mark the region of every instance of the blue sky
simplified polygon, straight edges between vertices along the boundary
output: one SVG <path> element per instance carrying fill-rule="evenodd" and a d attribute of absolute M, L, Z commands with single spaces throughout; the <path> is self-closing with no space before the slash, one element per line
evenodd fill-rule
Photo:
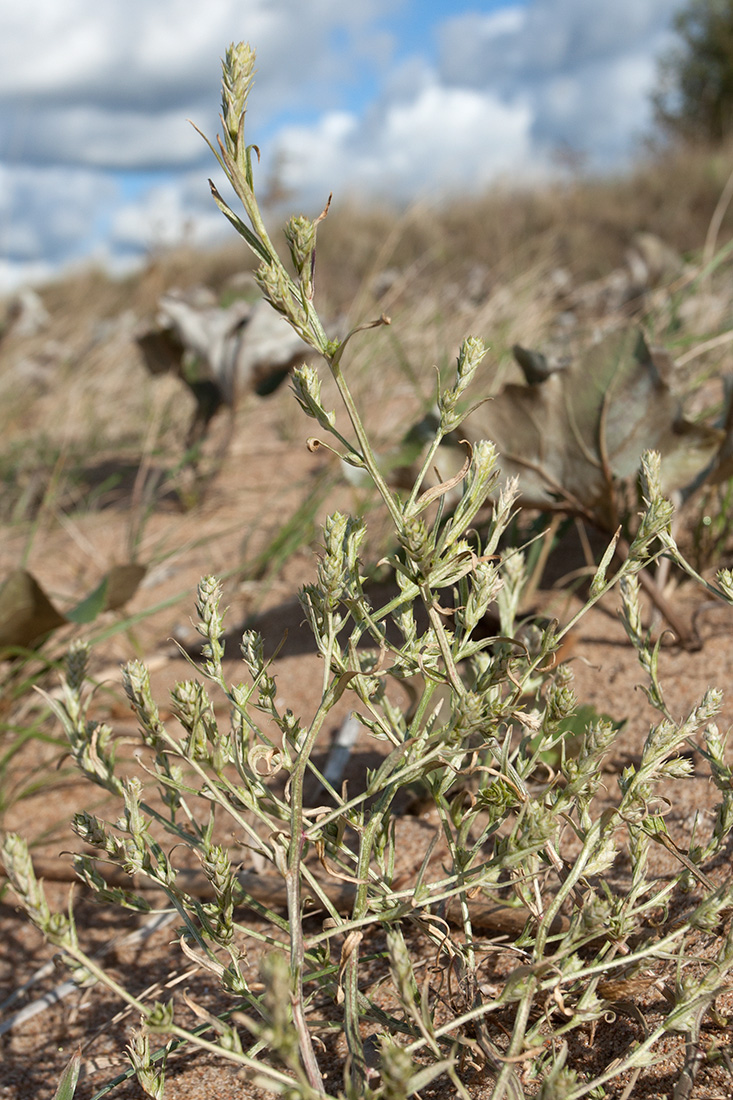
<path fill-rule="evenodd" d="M 70 263 L 87 259 L 117 270 L 169 243 L 214 244 L 229 230 L 212 204 L 205 180 L 214 171 L 210 153 L 187 119 L 213 137 L 218 125 L 220 57 L 231 40 L 249 39 L 258 52 L 258 72 L 248 114 L 249 138 L 262 146 L 261 180 L 276 166 L 298 208 L 317 213 L 330 190 L 338 201 L 353 194 L 400 203 L 482 190 L 496 181 L 539 181 L 556 169 L 558 149 L 571 149 L 590 171 L 618 171 L 629 165 L 651 123 L 649 101 L 659 55 L 672 43 L 670 24 L 680 0 L 474 0 L 207 0 L 25 0 L 20 4 L 0 1 L 0 293 L 23 281 L 44 279 Z"/>

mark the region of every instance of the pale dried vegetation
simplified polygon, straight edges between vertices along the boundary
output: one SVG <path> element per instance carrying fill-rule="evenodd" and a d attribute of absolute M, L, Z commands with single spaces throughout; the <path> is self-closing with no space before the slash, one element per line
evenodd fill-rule
<path fill-rule="evenodd" d="M 202 450 L 186 454 L 182 441 L 194 400 L 178 379 L 148 377 L 134 335 L 165 291 L 205 285 L 223 302 L 252 291 L 251 267 L 241 242 L 209 255 L 184 250 L 152 257 L 142 273 L 116 282 L 99 272 L 80 273 L 38 290 L 47 316 L 24 330 L 10 312 L 0 338 L 1 574 L 29 570 L 66 616 L 116 564 L 141 562 L 148 574 L 126 610 L 99 596 L 40 651 L 5 664 L 0 805 L 6 864 L 16 895 L 78 979 L 109 987 L 118 1001 L 94 1003 L 96 1024 L 127 1004 L 131 1059 L 139 1085 L 149 1096 L 163 1095 L 157 1047 L 170 1049 L 166 1095 L 260 1095 L 259 1088 L 293 1097 L 539 1097 L 543 1100 L 666 1095 L 681 1100 L 730 1095 L 728 1012 L 733 941 L 730 879 L 715 873 L 729 859 L 732 797 L 729 752 L 715 722 L 725 685 L 701 684 L 683 712 L 658 682 L 656 634 L 636 580 L 665 558 L 675 566 L 670 585 L 655 573 L 651 594 L 664 615 L 675 605 L 684 571 L 724 605 L 733 592 L 728 436 L 711 460 L 720 476 L 688 493 L 675 521 L 653 453 L 633 466 L 641 480 L 609 473 L 613 515 L 624 531 L 600 561 L 613 529 L 605 530 L 594 559 L 571 571 L 581 594 L 562 620 L 533 617 L 546 557 L 573 519 L 594 517 L 558 498 L 516 517 L 511 486 L 500 492 L 497 458 L 474 431 L 467 469 L 453 479 L 447 443 L 472 403 L 523 379 L 512 346 L 543 350 L 550 365 L 639 323 L 677 361 L 664 378 L 689 420 L 685 430 L 721 429 L 733 324 L 732 219 L 721 199 L 731 167 L 731 150 L 653 154 L 628 177 L 542 187 L 401 210 L 338 207 L 318 226 L 317 316 L 308 294 L 309 223 L 291 224 L 294 276 L 272 254 L 258 280 L 276 306 L 327 363 L 264 400 L 246 394 L 236 409 L 219 412 Z M 561 662 L 589 607 L 615 594 L 655 724 L 638 734 L 633 754 L 616 745 L 619 724 L 573 694 L 571 667 Z M 151 940 L 145 977 L 164 983 L 145 993 L 125 943 L 114 957 L 92 953 L 106 948 L 119 902 L 144 913 L 161 899 L 176 912 L 181 951 L 170 976 L 170 930 Z M 66 1059 L 21 1017 L 5 1037 L 10 1082 L 0 1097 L 52 1096 Z M 77 935 L 60 902 L 48 907 L 17 833 L 38 843 L 39 864 L 49 880 L 69 873 L 55 853 L 72 845 L 68 817 L 87 855 L 76 866 L 102 917 L 84 908 Z M 324 779 L 324 733 L 354 708 L 371 755 L 358 758 L 346 788 Z M 698 834 L 668 836 L 665 821 L 676 791 L 705 768 L 714 798 Z M 86 1074 L 76 1097 L 97 1097 L 120 1067 L 114 1027 L 100 1064 L 82 1013 L 70 1026 L 70 1040 L 84 1046 Z M 2 972 L 28 976 L 41 955 L 37 942 L 24 938 L 7 889 L 3 929 L 17 938 Z M 229 656 L 242 643 L 245 670 L 223 665 L 220 585 L 208 578 L 198 590 L 199 636 L 187 622 L 193 576 L 224 577 Z M 295 622 L 305 617 L 313 649 L 275 660 L 295 587 L 306 580 Z M 392 319 L 349 341 L 341 373 L 341 350 L 325 339 L 318 316 L 342 334 L 370 317 Z M 317 432 L 342 458 L 322 449 L 304 461 L 308 432 Z M 210 1077 L 212 1054 L 245 1077 Z M 176 665 L 171 636 L 184 645 L 195 671 Z M 177 1048 L 202 1056 L 197 1084 Z M 269 621 L 276 634 L 263 639 L 240 626 Z M 224 149 L 241 158 L 238 135 L 230 126 Z M 410 449 L 408 430 L 423 422 L 422 446 Z M 73 638 L 63 689 L 57 664 Z M 578 524 L 580 544 L 591 555 L 593 533 Z M 674 1066 L 674 1079 L 655 1076 L 661 1059 Z M 58 1097 L 72 1096 L 76 1061 Z M 125 700 L 114 682 L 125 671 Z"/>

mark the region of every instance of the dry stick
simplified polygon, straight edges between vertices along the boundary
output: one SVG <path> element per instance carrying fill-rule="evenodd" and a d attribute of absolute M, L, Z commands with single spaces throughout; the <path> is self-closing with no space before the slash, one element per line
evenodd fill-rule
<path fill-rule="evenodd" d="M 712 273 L 709 269 L 713 263 L 718 236 L 722 222 L 733 197 L 733 169 L 729 175 L 717 203 L 709 224 L 704 245 L 700 267 L 701 272 L 705 272 L 704 279 L 709 286 Z M 728 343 L 733 337 L 733 330 L 728 330 L 694 347 L 682 355 L 676 358 L 677 366 L 682 367 L 700 355 Z M 689 279 L 683 278 L 668 289 L 672 291 L 682 288 Z"/>
<path fill-rule="evenodd" d="M 549 556 L 553 548 L 553 541 L 562 520 L 561 513 L 556 513 L 551 516 L 550 522 L 543 536 L 540 551 L 531 575 L 526 584 L 522 596 L 522 606 L 526 607 L 531 604 L 539 588 Z"/>
<path fill-rule="evenodd" d="M 723 219 L 733 197 L 733 170 L 732 170 L 721 193 L 710 221 L 703 250 L 702 263 L 703 271 L 709 266 L 714 256 L 718 235 Z"/>
<path fill-rule="evenodd" d="M 61 983 L 33 1002 L 25 1006 L 0 1023 L 0 1036 L 55 1004 L 80 988 L 79 984 L 70 979 Z M 176 913 L 156 913 L 141 926 L 125 936 L 111 940 L 95 953 L 93 958 L 102 958 L 114 948 L 142 941 L 173 920 Z M 0 1008 L 5 1008 L 55 968 L 55 964 L 52 960 L 37 970 L 30 979 L 10 996 Z M 74 876 L 69 875 L 69 881 Z"/>
<path fill-rule="evenodd" d="M 682 367 L 708 351 L 714 350 L 725 345 L 733 340 L 733 330 L 726 330 L 726 331 L 699 344 L 687 351 L 687 352 L 676 358 L 677 366 Z"/>
<path fill-rule="evenodd" d="M 692 1091 L 697 1073 L 706 1060 L 706 1054 L 699 1044 L 700 1023 L 703 1013 L 699 1013 L 693 1028 L 686 1033 L 685 1046 L 685 1058 L 681 1074 L 673 1093 L 672 1100 L 689 1100 L 693 1095 Z"/>
<path fill-rule="evenodd" d="M 323 773 L 323 779 L 335 790 L 340 789 L 344 773 L 361 728 L 361 722 L 351 713 L 340 726 L 333 741 Z"/>

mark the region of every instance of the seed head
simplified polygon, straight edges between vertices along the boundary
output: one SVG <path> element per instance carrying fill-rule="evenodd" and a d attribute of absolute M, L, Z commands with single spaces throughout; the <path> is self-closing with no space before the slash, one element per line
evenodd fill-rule
<path fill-rule="evenodd" d="M 297 401 L 306 414 L 316 420 L 324 430 L 329 430 L 335 425 L 335 411 L 326 412 L 321 400 L 321 382 L 316 369 L 309 365 L 304 364 L 291 372 L 292 389 Z"/>
<path fill-rule="evenodd" d="M 255 53 L 247 43 L 230 44 L 222 63 L 222 98 L 221 102 L 225 144 L 230 154 L 235 155 L 246 109 L 247 98 L 253 81 L 254 71 Z"/>

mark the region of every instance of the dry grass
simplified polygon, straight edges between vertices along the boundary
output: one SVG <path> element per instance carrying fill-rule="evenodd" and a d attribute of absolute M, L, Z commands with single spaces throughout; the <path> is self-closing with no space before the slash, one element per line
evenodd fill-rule
<path fill-rule="evenodd" d="M 313 476 L 305 473 L 296 486 L 282 456 L 303 435 L 302 418 L 285 390 L 260 407 L 250 403 L 237 411 L 233 448 L 220 476 L 198 500 L 185 501 L 175 474 L 190 413 L 190 399 L 176 380 L 148 378 L 132 341 L 136 324 L 152 314 L 160 294 L 172 287 L 211 286 L 223 301 L 240 291 L 239 273 L 250 265 L 242 244 L 214 252 L 176 251 L 154 257 L 140 275 L 115 282 L 96 271 L 65 278 L 40 290 L 52 322 L 46 330 L 22 339 L 11 332 L 0 345 L 0 494 L 3 486 L 1 569 L 9 570 L 23 561 L 50 577 L 57 593 L 69 602 L 93 586 L 91 574 L 132 552 L 171 570 L 170 578 L 161 570 L 141 600 L 146 609 L 187 589 L 192 573 L 235 573 L 226 597 L 243 620 L 256 603 L 243 564 L 313 492 Z M 571 182 L 534 191 L 497 191 L 440 208 L 406 210 L 334 208 L 319 234 L 319 305 L 324 317 L 361 319 L 386 311 L 394 323 L 356 347 L 349 363 L 354 392 L 377 450 L 386 449 L 435 397 L 435 367 L 445 374 L 466 332 L 485 337 L 492 348 L 474 390 L 487 395 L 513 370 L 510 348 L 515 341 L 532 346 L 561 335 L 557 317 L 567 311 L 553 273 L 567 268 L 571 287 L 602 278 L 622 264 L 635 232 L 653 232 L 692 263 L 697 261 L 733 158 L 731 151 L 711 155 L 679 151 L 648 161 L 626 179 Z M 689 288 L 670 294 L 667 289 L 643 302 L 652 329 L 688 349 L 711 328 L 693 328 L 679 314 Z M 100 648 L 101 657 L 114 662 L 136 650 L 144 654 L 177 632 L 167 609 L 142 627 L 128 623 L 124 643 Z M 729 344 L 691 361 L 685 380 L 690 389 L 722 369 Z M 723 264 L 708 290 L 730 301 L 730 273 Z M 348 509 L 367 507 L 363 497 L 342 484 L 338 490 Z M 610 318 L 591 314 L 578 319 L 583 333 Z M 723 220 L 717 245 L 724 246 L 733 233 L 730 213 Z M 713 333 L 732 324 L 728 307 L 717 318 Z M 718 391 L 705 391 L 700 410 L 718 399 Z M 329 408 L 335 397 L 324 379 L 324 402 Z M 301 545 L 313 536 L 305 522 L 299 532 Z M 220 532 L 238 526 L 237 535 L 225 538 Z"/>
<path fill-rule="evenodd" d="M 444 373 L 467 331 L 483 337 L 491 348 L 476 384 L 481 394 L 493 393 L 514 369 L 510 348 L 517 341 L 528 347 L 569 338 L 559 323 L 568 307 L 560 290 L 600 279 L 622 264 L 636 232 L 653 232 L 688 261 L 699 260 L 710 222 L 733 161 L 731 149 L 713 153 L 678 150 L 646 160 L 631 175 L 614 180 L 574 180 L 538 189 L 498 190 L 433 208 L 419 205 L 405 211 L 340 205 L 337 197 L 319 235 L 317 292 L 322 315 L 335 320 L 347 313 L 352 321 L 388 312 L 394 324 L 352 348 L 351 376 L 378 449 L 394 445 L 395 436 L 435 400 L 435 367 Z M 17 566 L 35 537 L 39 515 L 45 535 L 82 513 L 112 507 L 130 512 L 130 527 L 139 528 L 144 515 L 196 503 L 187 497 L 177 472 L 193 399 L 174 378 L 149 378 L 134 345 L 135 326 L 153 316 L 160 293 L 207 284 L 224 301 L 242 292 L 241 274 L 251 266 L 243 243 L 236 241 L 221 250 L 196 253 L 182 249 L 154 256 L 140 274 L 116 281 L 94 270 L 64 278 L 39 289 L 51 323 L 32 337 L 20 337 L 10 329 L 0 344 L 0 520 L 5 526 L 3 570 Z M 724 264 L 688 318 L 681 316 L 689 286 L 671 295 L 665 289 L 640 304 L 652 331 L 678 350 L 688 351 L 696 342 L 731 326 L 730 277 Z M 692 360 L 681 378 L 688 390 L 698 389 L 697 413 L 722 400 L 714 382 L 700 390 L 699 379 L 722 372 L 729 345 L 724 344 Z M 288 395 L 271 398 L 275 431 L 285 441 L 299 435 L 298 413 Z M 609 319 L 592 312 L 578 316 L 573 338 L 581 338 Z M 733 214 L 726 210 L 716 243 L 724 247 L 733 229 Z"/>

